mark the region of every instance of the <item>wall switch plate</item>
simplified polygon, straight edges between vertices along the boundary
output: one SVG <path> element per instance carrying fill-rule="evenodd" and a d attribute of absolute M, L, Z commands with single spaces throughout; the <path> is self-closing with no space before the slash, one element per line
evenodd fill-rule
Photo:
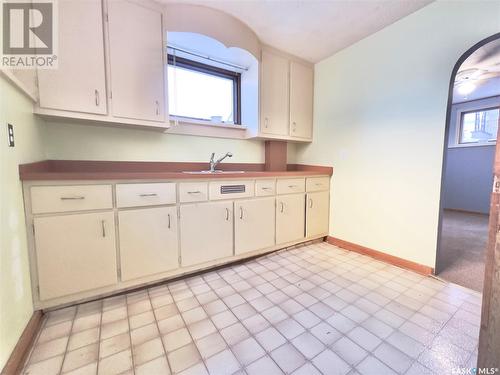
<path fill-rule="evenodd" d="M 7 124 L 8 132 L 8 143 L 9 147 L 13 147 L 15 146 L 14 137 L 13 125 L 11 124 Z"/>

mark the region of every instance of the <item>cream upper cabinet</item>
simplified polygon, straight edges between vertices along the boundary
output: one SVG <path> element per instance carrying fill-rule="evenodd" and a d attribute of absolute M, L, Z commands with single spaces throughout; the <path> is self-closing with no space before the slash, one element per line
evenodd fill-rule
<path fill-rule="evenodd" d="M 319 192 L 308 193 L 306 197 L 306 237 L 309 237 L 319 235 L 327 235 L 329 230 L 329 191 L 321 191 Z"/>
<path fill-rule="evenodd" d="M 240 254 L 273 246 L 275 243 L 275 197 L 267 197 L 245 200 L 240 200 L 235 202 L 235 222 L 234 226 L 235 234 L 235 254 Z"/>
<path fill-rule="evenodd" d="M 164 43 L 161 11 L 151 9 L 136 2 L 123 0 L 109 0 L 108 5 L 109 47 L 109 60 L 111 75 L 111 88 L 112 114 L 117 117 L 142 120 L 165 121 L 166 116 L 164 66 Z"/>
<path fill-rule="evenodd" d="M 127 210 L 118 212 L 120 248 L 121 280 L 126 281 L 131 280 L 168 271 L 179 267 L 178 258 L 177 210 L 176 206 Z"/>
<path fill-rule="evenodd" d="M 287 136 L 289 132 L 289 82 L 288 77 L 289 61 L 283 57 L 265 50 L 262 53 L 261 71 L 260 92 L 261 111 L 260 120 L 260 128 L 262 133 L 266 134 Z"/>
<path fill-rule="evenodd" d="M 34 227 L 40 301 L 86 291 L 115 284 L 117 279 L 115 235 L 115 224 L 113 211 L 108 212 L 41 217 L 34 218 Z"/>
<path fill-rule="evenodd" d="M 57 69 L 38 71 L 39 105 L 42 108 L 80 112 L 96 114 L 107 114 L 105 75 L 104 42 L 103 31 L 102 6 L 101 1 L 97 0 L 80 1 L 74 0 L 57 1 L 59 16 L 58 33 L 59 37 L 58 46 L 58 65 Z"/>
<path fill-rule="evenodd" d="M 189 266 L 232 256 L 233 254 L 233 201 L 221 201 L 217 202 L 210 202 L 180 205 L 180 232 L 181 260 L 182 266 Z"/>
<path fill-rule="evenodd" d="M 293 137 L 312 139 L 313 115 L 313 68 L 291 60 L 290 65 L 290 135 Z"/>
<path fill-rule="evenodd" d="M 299 194 L 294 194 L 279 196 L 277 197 L 276 208 L 276 243 L 278 244 L 290 242 L 304 238 L 305 210 L 305 195 L 301 193 Z"/>

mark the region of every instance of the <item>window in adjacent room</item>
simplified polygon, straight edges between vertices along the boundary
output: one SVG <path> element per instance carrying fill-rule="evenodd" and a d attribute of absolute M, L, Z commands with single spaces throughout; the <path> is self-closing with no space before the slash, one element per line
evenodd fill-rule
<path fill-rule="evenodd" d="M 461 113 L 460 126 L 459 143 L 463 144 L 492 142 L 496 141 L 498 127 L 500 107 L 496 107 L 494 108 L 490 108 L 464 112 Z"/>
<path fill-rule="evenodd" d="M 216 123 L 241 124 L 240 102 L 241 90 L 241 74 L 239 73 L 184 58 L 168 55 L 168 89 L 169 111 L 171 116 L 190 119 L 210 121 Z"/>

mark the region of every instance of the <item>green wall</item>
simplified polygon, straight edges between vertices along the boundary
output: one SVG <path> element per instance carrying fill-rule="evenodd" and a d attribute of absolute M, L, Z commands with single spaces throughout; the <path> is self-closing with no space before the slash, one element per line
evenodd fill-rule
<path fill-rule="evenodd" d="M 0 215 L 1 219 L 0 228 L 0 369 L 3 367 L 31 316 L 33 311 L 29 270 L 22 189 L 18 169 L 19 164 L 37 161 L 45 158 L 42 146 L 42 127 L 40 123 L 32 114 L 32 102 L 15 88 L 0 75 Z M 8 148 L 6 123 L 13 123 L 15 132 L 15 148 Z"/>
<path fill-rule="evenodd" d="M 301 162 L 334 166 L 331 201 L 330 234 L 335 237 L 433 267 L 435 262 L 443 150 L 448 87 L 453 67 L 463 53 L 479 41 L 500 31 L 500 1 L 437 1 L 361 41 L 322 61 L 315 66 L 314 139 L 312 144 L 297 147 L 295 158 Z"/>

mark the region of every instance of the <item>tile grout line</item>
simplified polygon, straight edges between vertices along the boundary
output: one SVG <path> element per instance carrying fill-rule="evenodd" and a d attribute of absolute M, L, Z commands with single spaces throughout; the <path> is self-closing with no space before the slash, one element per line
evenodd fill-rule
<path fill-rule="evenodd" d="M 60 368 L 58 374 L 61 374 L 68 352 L 69 343 L 71 335 L 73 332 L 74 323 L 76 319 L 77 314 L 80 307 L 80 305 L 77 305 L 75 309 L 75 310 L 71 324 L 70 330 L 68 335 L 68 339 L 64 353 L 63 360 L 62 360 Z"/>
<path fill-rule="evenodd" d="M 159 337 L 165 354 L 165 358 L 171 375 L 173 373 L 170 361 L 168 358 L 168 353 L 165 346 L 164 342 L 163 337 L 158 324 L 158 320 L 156 314 L 155 309 L 151 301 L 151 296 L 149 288 L 147 290 L 148 298 L 149 298 L 152 309 L 153 315 L 155 321 L 154 323 L 158 332 Z M 167 288 L 169 295 L 170 293 L 169 289 L 167 285 L 164 286 Z"/>
<path fill-rule="evenodd" d="M 131 336 L 130 318 L 129 309 L 129 297 L 127 293 L 125 296 L 125 303 L 127 314 L 127 322 L 130 344 L 130 350 L 132 366 L 132 373 L 135 374 L 135 361 L 132 341 Z M 148 297 L 149 299 L 149 295 L 148 293 Z"/>
<path fill-rule="evenodd" d="M 104 311 L 104 299 L 102 299 L 101 302 L 101 312 L 98 329 L 99 330 L 98 339 L 98 346 L 97 359 L 96 374 L 99 374 L 100 356 L 101 341 L 102 327 L 102 323 Z"/>

